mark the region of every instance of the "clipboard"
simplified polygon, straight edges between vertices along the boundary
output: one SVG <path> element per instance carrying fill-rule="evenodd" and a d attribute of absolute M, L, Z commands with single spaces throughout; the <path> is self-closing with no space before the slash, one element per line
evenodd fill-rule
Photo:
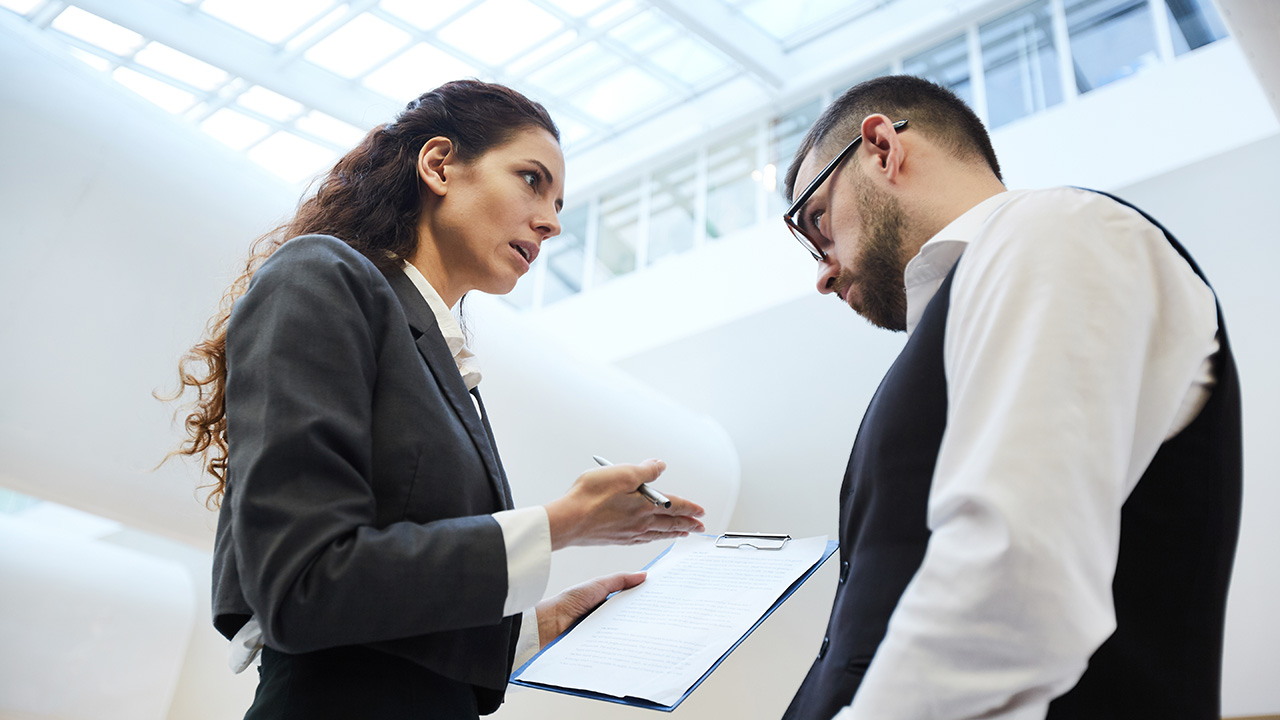
<path fill-rule="evenodd" d="M 519 676 L 541 655 L 570 633 L 585 617 L 580 619 L 572 626 L 511 674 L 511 684 L 563 694 L 665 712 L 672 712 L 718 668 L 722 662 L 829 559 L 839 547 L 837 540 L 829 540 L 820 558 L 794 581 L 762 615 L 671 705 L 665 705 L 642 698 L 630 697 L 619 697 L 591 691 L 524 681 Z M 718 536 L 704 535 L 708 537 L 716 537 L 716 548 L 729 552 L 737 551 L 768 550 L 780 549 L 791 539 L 789 535 L 761 533 L 725 533 Z M 667 547 L 641 569 L 646 571 L 673 549 L 673 544 Z M 757 544 L 765 544 L 763 549 Z"/>

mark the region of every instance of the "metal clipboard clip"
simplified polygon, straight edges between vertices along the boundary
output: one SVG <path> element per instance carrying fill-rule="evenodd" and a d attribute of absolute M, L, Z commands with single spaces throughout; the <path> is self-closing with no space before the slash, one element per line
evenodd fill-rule
<path fill-rule="evenodd" d="M 719 548 L 737 548 L 748 546 L 761 550 L 780 550 L 792 537 L 787 534 L 753 533 L 739 532 L 726 532 L 716 538 L 715 546 Z"/>

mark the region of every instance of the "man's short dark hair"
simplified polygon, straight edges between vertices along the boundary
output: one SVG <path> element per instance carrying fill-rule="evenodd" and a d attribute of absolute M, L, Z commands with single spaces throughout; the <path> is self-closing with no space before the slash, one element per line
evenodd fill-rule
<path fill-rule="evenodd" d="M 960 158 L 986 163 L 998 179 L 1002 179 L 999 167 L 988 133 L 975 113 L 949 89 L 919 77 L 907 75 L 877 77 L 850 88 L 826 108 L 803 139 L 785 176 L 785 195 L 788 201 L 794 196 L 794 186 L 800 165 L 811 150 L 842 147 L 859 134 L 862 120 L 873 114 L 883 114 L 893 121 L 907 119 L 909 131 L 924 133 Z M 830 154 L 834 155 L 839 149 L 831 149 Z"/>

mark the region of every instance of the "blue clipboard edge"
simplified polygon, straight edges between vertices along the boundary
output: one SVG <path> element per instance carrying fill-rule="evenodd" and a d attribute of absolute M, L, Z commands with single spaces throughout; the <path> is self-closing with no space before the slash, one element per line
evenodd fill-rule
<path fill-rule="evenodd" d="M 839 547 L 838 540 L 829 540 L 821 558 L 785 590 L 781 595 L 745 633 L 674 703 L 668 706 L 644 699 L 631 697 L 618 697 L 590 691 L 523 681 L 518 676 L 543 653 L 568 634 L 587 616 L 581 618 L 512 674 L 510 682 L 516 685 L 580 697 L 666 712 L 672 712 L 717 669 L 720 664 L 831 557 Z M 674 545 L 673 542 L 641 570 L 646 570 L 669 552 Z"/>

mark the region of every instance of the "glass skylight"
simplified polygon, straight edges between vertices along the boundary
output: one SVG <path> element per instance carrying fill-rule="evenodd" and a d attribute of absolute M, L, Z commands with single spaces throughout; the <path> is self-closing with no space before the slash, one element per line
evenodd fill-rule
<path fill-rule="evenodd" d="M 110 60 L 101 56 L 87 51 L 77 47 L 72 47 L 70 50 L 73 56 L 96 70 L 103 72 L 110 70 L 114 63 Z"/>
<path fill-rule="evenodd" d="M 576 30 L 569 29 L 543 42 L 513 58 L 507 67 L 508 72 L 517 75 L 523 75 L 540 67 L 561 55 L 577 41 L 579 35 Z"/>
<path fill-rule="evenodd" d="M 645 54 L 676 38 L 676 29 L 670 22 L 665 20 L 655 11 L 651 10 L 637 15 L 621 23 L 609 32 L 609 36 L 617 40 L 636 53 Z"/>
<path fill-rule="evenodd" d="M 600 10 L 591 16 L 589 20 L 589 25 L 594 28 L 602 27 L 610 24 L 615 21 L 630 15 L 636 10 L 636 4 L 634 0 L 622 0 Z"/>
<path fill-rule="evenodd" d="M 849 0 L 725 0 L 763 31 L 780 40 L 789 36 L 798 31 L 808 28 L 849 10 L 858 4 Z"/>
<path fill-rule="evenodd" d="M 561 144 L 567 146 L 585 138 L 591 134 L 592 128 L 569 117 L 552 112 L 553 118 L 561 134 Z"/>
<path fill-rule="evenodd" d="M 576 17 L 582 17 L 594 11 L 609 1 L 607 0 L 556 0 L 555 5 L 569 14 Z"/>
<path fill-rule="evenodd" d="M 333 0 L 272 0 L 266 3 L 259 0 L 206 0 L 198 7 L 203 11 L 272 44 L 279 44 L 326 13 L 335 4 Z"/>
<path fill-rule="evenodd" d="M 296 129 L 331 143 L 345 150 L 357 144 L 364 136 L 366 132 L 318 111 L 313 111 L 295 121 Z"/>
<path fill-rule="evenodd" d="M 530 75 L 529 81 L 557 95 L 566 95 L 609 74 L 621 69 L 623 61 L 617 54 L 606 50 L 597 41 L 591 41 L 579 47 Z"/>
<path fill-rule="evenodd" d="M 364 85 L 374 91 L 400 102 L 405 103 L 448 80 L 477 76 L 479 71 L 449 53 L 428 44 L 420 43 L 371 73 L 363 81 Z"/>
<path fill-rule="evenodd" d="M 472 2 L 469 0 L 432 0 L 428 2 L 421 0 L 382 0 L 381 5 L 382 9 L 420 29 L 425 30 L 433 29 L 450 19 L 461 10 Z"/>
<path fill-rule="evenodd" d="M 195 101 L 195 96 L 170 84 L 154 78 L 127 67 L 119 67 L 112 74 L 112 78 L 117 82 L 171 113 L 180 113 L 191 107 Z"/>
<path fill-rule="evenodd" d="M 182 82 L 202 90 L 211 91 L 226 83 L 231 77 L 227 72 L 157 42 L 150 42 L 135 55 L 134 59 L 138 64 L 155 70 Z"/>
<path fill-rule="evenodd" d="M 19 14 L 24 15 L 28 13 L 43 2 L 43 0 L 0 0 L 0 6 Z"/>
<path fill-rule="evenodd" d="M 122 27 L 79 7 L 79 0 L 0 0 L 0 6 L 28 16 L 87 64 L 233 148 L 241 149 L 291 182 L 316 170 L 316 159 L 352 146 L 373 124 L 387 120 L 397 107 L 448 80 L 470 77 L 509 84 L 544 104 L 561 126 L 565 148 L 604 141 L 748 71 L 717 48 L 725 46 L 704 36 L 708 28 L 688 29 L 642 0 L 148 0 L 110 18 L 139 18 L 138 27 Z M 798 25 L 850 14 L 830 8 L 894 0 L 801 0 L 798 15 L 777 0 L 695 0 L 725 3 L 750 21 L 769 20 L 769 11 L 792 17 Z M 234 64 L 229 58 L 255 58 L 252 64 Z M 170 4 L 187 12 L 164 10 Z"/>
<path fill-rule="evenodd" d="M 272 130 L 267 124 L 230 109 L 224 108 L 214 113 L 201 124 L 201 128 L 210 135 L 235 150 L 245 150 L 266 136 Z"/>
<path fill-rule="evenodd" d="M 444 42 L 464 50 L 482 62 L 495 66 L 500 66 L 537 43 L 546 39 L 561 28 L 561 23 L 557 18 L 526 0 L 487 0 L 458 19 L 441 28 L 438 34 Z"/>
<path fill-rule="evenodd" d="M 335 160 L 338 154 L 330 149 L 321 146 L 288 132 L 277 132 L 251 148 L 247 153 L 250 158 L 272 172 L 292 183 L 299 184 L 309 180 Z"/>
<path fill-rule="evenodd" d="M 652 62 L 689 85 L 695 85 L 728 68 L 730 64 L 722 55 L 703 44 L 690 38 L 679 38 L 654 52 L 650 57 Z"/>
<path fill-rule="evenodd" d="M 69 7 L 54 19 L 52 25 L 54 29 L 84 41 L 118 56 L 128 56 L 143 44 L 144 38 L 139 34 L 77 7 Z"/>
<path fill-rule="evenodd" d="M 411 39 L 410 35 L 402 30 L 367 13 L 362 13 L 343 25 L 310 48 L 304 55 L 307 59 L 346 78 L 358 77 L 408 44 Z"/>
<path fill-rule="evenodd" d="M 297 51 L 300 47 L 304 50 L 310 47 L 330 33 L 334 31 L 350 18 L 350 14 L 345 3 L 333 8 L 321 17 L 290 36 L 283 46 L 286 51 Z"/>
<path fill-rule="evenodd" d="M 249 110 L 257 112 L 269 118 L 279 121 L 287 121 L 301 114 L 305 109 L 303 105 L 293 100 L 259 86 L 254 86 L 240 96 L 237 100 L 237 104 Z"/>
<path fill-rule="evenodd" d="M 667 97 L 670 93 L 667 87 L 651 75 L 634 67 L 626 67 L 605 80 L 579 93 L 571 99 L 593 116 L 608 124 L 620 123 L 638 114 L 652 112 L 655 105 Z"/>

